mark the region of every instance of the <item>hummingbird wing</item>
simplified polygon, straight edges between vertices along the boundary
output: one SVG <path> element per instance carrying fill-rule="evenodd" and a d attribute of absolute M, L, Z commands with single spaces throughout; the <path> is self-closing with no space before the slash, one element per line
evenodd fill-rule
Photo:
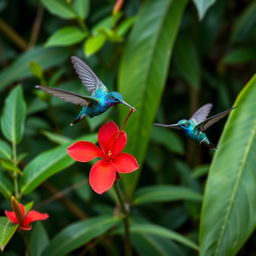
<path fill-rule="evenodd" d="M 178 124 L 165 124 L 155 123 L 152 125 L 162 127 L 174 128 L 172 129 L 182 130 Z"/>
<path fill-rule="evenodd" d="M 94 73 L 84 61 L 83 61 L 79 58 L 75 56 L 72 56 L 71 59 L 72 65 L 73 63 L 74 68 L 80 79 L 87 89 L 87 90 L 93 94 L 97 89 L 101 89 L 107 92 L 108 92 L 108 89 L 107 88 Z"/>
<path fill-rule="evenodd" d="M 190 119 L 191 120 L 199 124 L 200 123 L 206 120 L 207 117 L 213 105 L 211 103 L 207 103 L 209 104 L 206 104 L 201 107 L 194 113 Z"/>
<path fill-rule="evenodd" d="M 96 98 L 88 96 L 84 96 L 71 92 L 65 90 L 48 87 L 43 86 L 39 85 L 36 85 L 35 87 L 40 89 L 63 100 L 77 105 L 83 106 L 87 106 L 91 103 L 96 103 L 100 102 Z"/>
<path fill-rule="evenodd" d="M 200 131 L 204 131 L 212 125 L 217 122 L 221 119 L 225 117 L 225 116 L 229 114 L 229 112 L 235 108 L 234 106 L 233 108 L 231 108 L 227 110 L 217 114 L 209 118 L 201 123 L 197 125 L 197 127 Z"/>

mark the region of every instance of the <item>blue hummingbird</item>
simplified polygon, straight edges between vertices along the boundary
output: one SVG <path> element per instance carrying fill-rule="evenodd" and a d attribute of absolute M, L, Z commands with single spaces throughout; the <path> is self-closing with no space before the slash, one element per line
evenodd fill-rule
<path fill-rule="evenodd" d="M 167 127 L 175 129 L 182 130 L 185 134 L 185 135 L 199 143 L 202 144 L 202 143 L 209 147 L 212 150 L 217 150 L 216 146 L 212 143 L 210 141 L 204 132 L 205 130 L 218 121 L 226 116 L 230 111 L 234 109 L 234 108 L 227 109 L 227 110 L 215 115 L 208 118 L 207 117 L 213 105 L 210 103 L 204 105 L 195 112 L 190 119 L 184 119 L 180 120 L 177 124 L 165 124 L 155 123 L 154 125 L 156 126 Z"/>
<path fill-rule="evenodd" d="M 75 119 L 70 125 L 72 126 L 86 117 L 93 117 L 101 114 L 112 106 L 120 103 L 132 108 L 135 112 L 135 108 L 126 103 L 120 93 L 113 91 L 109 92 L 107 88 L 103 83 L 94 73 L 89 67 L 88 65 L 84 63 L 81 59 L 75 56 L 72 56 L 71 59 L 72 64 L 82 83 L 91 94 L 91 96 L 85 96 L 77 94 L 76 93 L 60 89 L 53 88 L 40 85 L 36 85 L 35 87 L 40 89 L 61 99 L 68 102 L 78 105 L 82 106 L 82 109 Z"/>

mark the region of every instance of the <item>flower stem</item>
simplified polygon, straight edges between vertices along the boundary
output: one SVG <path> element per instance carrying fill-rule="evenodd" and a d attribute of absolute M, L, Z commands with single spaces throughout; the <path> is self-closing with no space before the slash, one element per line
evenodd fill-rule
<path fill-rule="evenodd" d="M 118 186 L 116 182 L 113 187 L 116 194 L 122 211 L 124 216 L 123 220 L 125 233 L 124 236 L 124 243 L 125 255 L 127 256 L 131 256 L 132 254 L 131 244 L 130 240 L 130 236 L 129 219 L 129 215 L 127 209 L 125 208 L 125 204 L 122 196 Z"/>
<path fill-rule="evenodd" d="M 123 130 L 124 127 L 132 113 L 136 111 L 135 110 L 131 108 L 130 107 L 130 111 L 126 117 L 123 123 L 120 128 L 120 131 Z"/>

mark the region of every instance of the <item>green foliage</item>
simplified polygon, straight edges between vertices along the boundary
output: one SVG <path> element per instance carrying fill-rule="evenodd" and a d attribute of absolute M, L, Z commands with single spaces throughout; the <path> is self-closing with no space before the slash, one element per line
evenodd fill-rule
<path fill-rule="evenodd" d="M 256 175 L 254 170 L 255 162 L 256 138 L 255 106 L 256 88 L 256 76 L 254 76 L 239 95 L 234 105 L 237 107 L 230 116 L 225 128 L 219 144 L 219 148 L 215 155 L 211 165 L 205 193 L 204 197 L 200 227 L 200 255 L 235 255 L 241 247 L 244 242 L 252 232 L 256 226 L 255 210 L 256 212 L 255 198 L 256 182 L 255 184 Z"/>
<path fill-rule="evenodd" d="M 129 103 L 140 110 L 135 113 L 130 122 L 126 125 L 126 129 L 130 142 L 127 150 L 136 156 L 140 164 L 142 165 L 150 134 L 150 128 L 157 110 L 164 87 L 170 56 L 175 38 L 178 30 L 185 5 L 187 1 L 175 1 L 165 0 L 163 1 L 149 1 L 145 3 L 138 16 L 135 24 L 128 41 L 128 45 L 122 59 L 119 77 L 119 90 L 125 99 L 129 99 Z M 139 172 L 136 172 L 123 180 L 127 194 L 131 195 L 137 183 Z M 128 112 L 121 106 L 120 109 L 121 121 Z"/>
<path fill-rule="evenodd" d="M 15 232 L 18 227 L 18 225 L 16 225 L 10 222 L 8 218 L 4 217 L 0 217 L 0 247 L 1 251 L 3 251 L 6 245 L 15 233 Z"/>
<path fill-rule="evenodd" d="M 88 220 L 78 222 L 67 227 L 63 230 L 56 236 L 53 239 L 44 251 L 42 255 L 59 255 L 57 256 L 65 255 L 75 249 L 83 245 L 91 240 L 96 237 L 104 233 L 120 222 L 120 218 L 116 217 L 109 217 L 106 216 L 102 217 L 95 217 Z"/>
<path fill-rule="evenodd" d="M 0 245 L 6 255 L 75 255 L 90 254 L 123 255 L 127 250 L 128 241 L 124 226 L 128 223 L 131 233 L 132 253 L 141 256 L 234 255 L 245 256 L 254 254 L 256 204 L 255 167 L 255 100 L 256 95 L 255 56 L 256 30 L 255 1 L 233 2 L 207 0 L 181 1 L 167 0 L 125 1 L 119 10 L 113 11 L 115 0 L 59 0 L 23 1 L 13 0 L 0 3 L 0 32 L 1 36 L 0 53 L 0 105 L 1 109 L 0 152 Z M 82 109 L 34 88 L 38 84 L 89 95 L 79 79 L 69 60 L 72 55 L 78 56 L 85 61 L 110 90 L 120 92 L 125 101 L 137 109 L 123 128 L 127 133 L 127 145 L 123 150 L 136 156 L 141 168 L 130 174 L 122 174 L 119 180 L 120 196 L 125 202 L 121 204 L 113 189 L 102 195 L 95 194 L 89 184 L 89 172 L 96 159 L 88 163 L 75 163 L 66 152 L 67 147 L 76 141 L 84 140 L 96 143 L 98 131 L 102 124 L 110 120 L 123 122 L 128 113 L 128 108 L 122 105 L 114 106 L 103 114 L 92 118 L 87 118 L 71 128 L 69 124 Z M 184 118 L 189 118 L 196 109 L 208 102 L 213 103 L 212 116 L 236 104 L 221 136 L 225 120 L 220 121 L 206 131 L 207 137 L 219 147 L 216 153 L 186 138 L 181 131 L 152 126 L 154 122 L 170 124 Z M 22 203 L 34 200 L 25 207 L 27 212 L 35 204 L 34 210 L 50 213 L 50 218 L 43 222 L 34 223 L 31 231 L 23 232 L 26 244 L 19 235 L 11 239 L 18 227 L 10 223 L 3 213 L 8 208 L 11 195 Z"/>
<path fill-rule="evenodd" d="M 21 54 L 9 67 L 4 70 L 0 72 L 0 92 L 6 88 L 10 84 L 17 80 L 24 79 L 32 76 L 31 69 L 30 71 L 29 65 L 32 61 L 38 63 L 42 68 L 46 69 L 57 65 L 61 63 L 65 60 L 70 56 L 70 52 L 66 50 L 55 48 L 51 48 L 49 49 L 41 47 L 36 47 Z"/>
<path fill-rule="evenodd" d="M 201 195 L 198 193 L 192 190 L 185 187 L 177 186 L 172 186 L 162 185 L 160 186 L 152 186 L 139 189 L 135 194 L 133 203 L 136 205 L 137 204 L 142 204 L 152 202 L 165 202 L 179 200 L 184 200 L 201 201 Z"/>
<path fill-rule="evenodd" d="M 23 135 L 25 118 L 26 112 L 26 107 L 22 92 L 21 86 L 17 86 L 16 88 L 12 90 L 12 91 L 6 99 L 4 108 L 1 120 L 1 127 L 3 134 L 4 135 L 6 139 L 15 144 L 19 143 L 21 140 Z"/>
<path fill-rule="evenodd" d="M 67 46 L 75 44 L 80 42 L 86 37 L 86 33 L 82 32 L 79 28 L 72 26 L 68 26 L 70 27 L 64 27 L 58 30 L 49 38 L 48 39 L 45 45 L 45 46 L 49 47 L 54 46 Z"/>
<path fill-rule="evenodd" d="M 194 243 L 188 239 L 181 235 L 175 232 L 159 226 L 152 224 L 145 223 L 141 224 L 132 224 L 131 227 L 131 232 L 134 233 L 145 234 L 149 234 L 156 235 L 161 237 L 168 238 L 180 243 L 192 248 L 192 249 L 197 250 L 198 250 L 198 246 Z"/>

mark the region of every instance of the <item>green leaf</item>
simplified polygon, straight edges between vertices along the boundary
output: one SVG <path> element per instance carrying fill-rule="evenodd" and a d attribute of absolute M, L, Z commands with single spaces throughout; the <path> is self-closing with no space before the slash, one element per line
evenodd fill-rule
<path fill-rule="evenodd" d="M 23 176 L 21 178 L 21 193 L 27 194 L 31 192 L 38 186 L 48 178 L 53 175 L 59 172 L 72 165 L 75 161 L 67 154 L 66 149 L 72 143 L 68 143 L 63 145 L 47 151 L 40 154 L 29 163 L 26 166 L 23 172 Z M 95 134 L 90 134 L 79 139 L 94 142 L 97 140 Z"/>
<path fill-rule="evenodd" d="M 3 195 L 5 198 L 9 199 L 11 196 L 13 192 L 13 187 L 12 183 L 10 179 L 2 169 L 0 167 L 0 191 Z"/>
<path fill-rule="evenodd" d="M 137 205 L 145 203 L 158 202 L 166 202 L 180 200 L 184 200 L 201 201 L 202 198 L 200 194 L 188 188 L 179 186 L 161 185 L 157 186 L 151 186 L 139 189 L 135 194 L 133 204 Z"/>
<path fill-rule="evenodd" d="M 201 21 L 205 15 L 207 11 L 216 1 L 217 0 L 193 0 L 194 3 L 197 9 L 199 18 Z"/>
<path fill-rule="evenodd" d="M 93 54 L 100 50 L 103 46 L 106 40 L 106 38 L 104 34 L 97 34 L 97 35 L 89 37 L 86 41 L 84 45 L 84 52 L 87 57 L 88 57 Z"/>
<path fill-rule="evenodd" d="M 67 137 L 62 135 L 53 133 L 48 131 L 42 131 L 42 134 L 46 136 L 49 140 L 53 142 L 61 145 L 62 144 L 66 143 L 70 141 L 70 138 Z"/>
<path fill-rule="evenodd" d="M 90 2 L 89 0 L 74 0 L 73 7 L 74 10 L 80 18 L 84 19 L 88 16 L 89 12 L 89 8 Z"/>
<path fill-rule="evenodd" d="M 4 135 L 6 139 L 15 144 L 16 144 L 21 141 L 23 135 L 25 118 L 26 112 L 26 105 L 24 100 L 22 91 L 21 86 L 17 86 L 12 90 L 8 96 L 5 101 L 4 108 L 1 120 L 1 127 L 3 134 Z"/>
<path fill-rule="evenodd" d="M 0 160 L 0 164 L 4 169 L 12 172 L 17 173 L 21 175 L 23 174 L 21 170 L 15 165 L 11 162 L 6 161 L 2 160 Z"/>
<path fill-rule="evenodd" d="M 184 36 L 180 36 L 177 40 L 175 44 L 174 51 L 174 62 L 177 69 L 179 73 L 186 82 L 196 90 L 200 89 L 201 79 L 201 69 L 199 57 L 197 53 L 197 49 L 195 47 L 193 43 L 188 37 Z"/>
<path fill-rule="evenodd" d="M 0 217 L 0 248 L 2 252 L 7 244 L 15 233 L 18 227 L 18 225 L 16 225 L 9 221 L 9 219 L 5 217 Z"/>
<path fill-rule="evenodd" d="M 27 78 L 32 76 L 31 69 L 30 71 L 29 64 L 33 61 L 39 64 L 44 70 L 64 62 L 70 55 L 70 50 L 61 48 L 52 48 L 36 47 L 27 51 L 22 54 L 8 67 L 3 70 L 0 74 L 0 92 L 6 88 L 10 84 L 17 80 Z"/>
<path fill-rule="evenodd" d="M 43 251 L 49 243 L 49 241 L 47 233 L 42 223 L 41 222 L 37 222 L 34 226 L 32 231 L 31 233 L 30 242 L 31 254 L 34 256 L 41 256 L 41 255 Z"/>
<path fill-rule="evenodd" d="M 69 46 L 80 42 L 85 38 L 87 34 L 86 34 L 78 28 L 74 26 L 67 26 L 69 27 L 64 27 L 54 32 L 48 39 L 45 45 L 46 47 L 59 46 Z"/>
<path fill-rule="evenodd" d="M 256 20 L 256 14 L 255 16 L 256 10 L 256 2 L 252 0 L 250 4 L 248 3 L 247 7 L 243 12 L 241 16 L 236 19 L 236 22 L 234 27 L 233 32 L 231 36 L 231 42 L 233 43 L 237 43 L 242 42 L 246 40 L 250 39 L 255 32 Z"/>
<path fill-rule="evenodd" d="M 170 239 L 157 236 L 153 235 L 139 234 L 133 234 L 132 237 L 132 243 L 138 255 L 143 256 L 147 255 L 154 256 L 171 256 L 169 255 L 178 256 L 185 256 L 186 254 L 182 252 L 182 250 L 173 242 Z"/>
<path fill-rule="evenodd" d="M 173 46 L 187 0 L 176 1 L 168 0 L 164 0 L 158 1 L 150 0 L 145 2 L 142 8 L 139 12 L 135 25 L 134 25 L 128 41 L 127 47 L 122 58 L 119 75 L 119 91 L 127 102 L 138 109 L 140 111 L 135 112 L 125 126 L 129 140 L 126 150 L 134 155 L 142 166 L 150 135 L 152 124 L 163 92 Z M 122 177 L 125 187 L 126 193 L 129 197 L 135 188 L 138 178 L 140 172 L 137 171 L 133 173 Z M 126 106 L 120 106 L 120 120 L 124 120 L 128 111 Z"/>
<path fill-rule="evenodd" d="M 52 256 L 59 256 L 66 255 L 70 252 L 79 247 L 85 244 L 91 240 L 103 234 L 111 228 L 118 224 L 121 219 L 117 217 L 109 217 L 103 216 L 105 217 L 95 217 L 88 220 L 78 222 L 67 227 L 55 236 L 47 247 L 44 251 L 42 255 L 45 256 L 51 255 Z"/>
<path fill-rule="evenodd" d="M 10 146 L 4 141 L 2 140 L 0 140 L 0 159 L 9 160 L 11 159 L 11 154 L 12 154 Z"/>
<path fill-rule="evenodd" d="M 240 48 L 234 49 L 227 53 L 224 58 L 223 62 L 226 64 L 238 64 L 251 61 L 255 61 L 256 57 L 256 52 L 254 47 L 247 47 L 245 48 Z"/>
<path fill-rule="evenodd" d="M 256 101 L 256 75 L 255 75 L 243 89 L 239 95 L 234 105 L 239 107 L 232 111 L 226 124 L 216 152 L 213 159 L 210 169 L 203 201 L 200 224 L 200 255 L 204 256 L 221 255 L 236 255 L 245 242 L 256 227 L 256 193 L 255 195 L 256 187 L 255 157 L 256 147 L 256 121 L 255 117 Z"/>
<path fill-rule="evenodd" d="M 154 142 L 159 143 L 166 147 L 171 152 L 179 154 L 184 154 L 184 146 L 176 133 L 168 129 L 163 129 L 159 127 L 152 127 L 151 140 Z"/>
<path fill-rule="evenodd" d="M 41 66 L 37 63 L 33 61 L 29 63 L 29 67 L 31 71 L 33 74 L 34 75 L 40 80 L 44 79 L 43 78 L 43 70 Z"/>
<path fill-rule="evenodd" d="M 66 19 L 73 19 L 77 17 L 77 15 L 73 9 L 71 5 L 67 4 L 67 1 L 63 0 L 41 0 L 42 3 L 46 8 L 49 12 L 61 18 Z"/>
<path fill-rule="evenodd" d="M 124 36 L 127 32 L 133 25 L 135 22 L 137 17 L 135 16 L 133 17 L 131 17 L 126 19 L 118 26 L 116 30 L 116 34 L 120 36 Z"/>
<path fill-rule="evenodd" d="M 198 247 L 194 242 L 183 236 L 178 233 L 175 232 L 163 227 L 157 225 L 145 223 L 141 224 L 133 223 L 131 223 L 130 230 L 131 233 L 146 234 L 156 235 L 162 237 L 171 239 L 182 244 L 195 250 L 198 250 Z"/>

